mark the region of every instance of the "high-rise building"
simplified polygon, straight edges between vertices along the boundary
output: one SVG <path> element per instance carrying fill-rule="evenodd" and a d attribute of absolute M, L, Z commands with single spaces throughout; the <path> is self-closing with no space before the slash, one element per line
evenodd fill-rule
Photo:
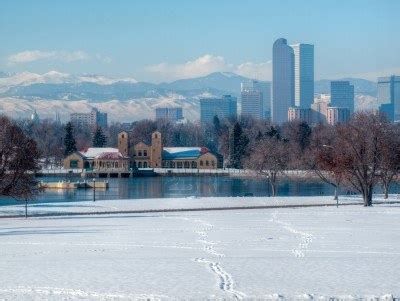
<path fill-rule="evenodd" d="M 294 96 L 295 104 L 297 107 L 309 109 L 313 102 L 314 96 L 314 45 L 308 44 L 302 44 L 298 44 L 290 45 L 293 49 L 294 53 L 294 70 L 295 94 Z"/>
<path fill-rule="evenodd" d="M 271 114 L 272 123 L 282 123 L 288 121 L 288 111 L 289 107 L 294 106 L 294 55 L 293 48 L 287 45 L 287 39 L 280 38 L 273 43 L 273 58 L 272 91 Z"/>
<path fill-rule="evenodd" d="M 395 75 L 387 77 L 382 77 L 378 78 L 378 102 L 380 105 L 380 111 L 387 115 L 388 119 L 392 121 L 399 122 L 400 120 L 400 76 L 393 76 Z"/>
<path fill-rule="evenodd" d="M 243 116 L 247 116 L 252 117 L 258 119 L 262 119 L 264 116 L 263 97 L 263 93 L 259 91 L 254 91 L 249 90 L 251 91 L 242 91 L 241 94 L 241 115 Z"/>
<path fill-rule="evenodd" d="M 350 117 L 354 112 L 354 86 L 349 83 L 349 81 L 331 81 L 331 95 L 330 106 L 335 107 L 348 108 L 350 113 Z"/>
<path fill-rule="evenodd" d="M 99 127 L 106 128 L 107 126 L 107 113 L 103 113 L 99 111 L 95 108 L 93 108 L 90 113 L 72 113 L 70 117 L 70 120 L 72 124 L 76 127 L 87 127 L 94 128 Z"/>
<path fill-rule="evenodd" d="M 340 123 L 345 123 L 349 121 L 350 117 L 350 111 L 348 108 L 340 107 L 328 107 L 327 110 L 327 123 L 331 125 L 334 125 Z"/>
<path fill-rule="evenodd" d="M 248 91 L 258 91 L 262 93 L 262 100 L 263 106 L 262 111 L 262 118 L 266 119 L 270 118 L 271 102 L 271 84 L 270 82 L 266 82 L 254 80 L 249 80 L 251 81 L 242 82 L 241 85 L 241 92 Z"/>
<path fill-rule="evenodd" d="M 221 98 L 206 98 L 200 99 L 200 119 L 202 123 L 211 123 L 216 115 L 219 119 L 232 118 L 237 118 L 237 98 L 230 95 L 225 95 Z"/>
<path fill-rule="evenodd" d="M 161 107 L 155 109 L 156 119 L 156 120 L 165 119 L 169 120 L 173 122 L 177 122 L 182 120 L 183 118 L 183 111 L 182 107 Z"/>
<path fill-rule="evenodd" d="M 311 106 L 312 122 L 314 124 L 326 123 L 327 121 L 327 110 L 329 105 L 329 101 L 326 99 L 321 98 L 316 100 Z"/>
<path fill-rule="evenodd" d="M 288 121 L 296 121 L 305 122 L 309 124 L 311 123 L 311 109 L 296 107 L 290 107 L 288 110 Z"/>

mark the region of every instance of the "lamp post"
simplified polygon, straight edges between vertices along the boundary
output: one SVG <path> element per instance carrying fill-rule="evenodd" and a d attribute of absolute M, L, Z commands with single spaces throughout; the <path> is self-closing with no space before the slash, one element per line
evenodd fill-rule
<path fill-rule="evenodd" d="M 96 180 L 97 179 L 93 178 L 93 202 L 95 202 L 96 198 Z"/>
<path fill-rule="evenodd" d="M 334 200 L 336 200 L 336 201 L 337 209 L 339 204 L 338 199 L 338 195 L 337 186 L 335 183 L 334 190 Z M 326 144 L 322 145 L 322 146 L 331 150 L 334 150 L 334 147 L 329 145 L 325 145 Z"/>

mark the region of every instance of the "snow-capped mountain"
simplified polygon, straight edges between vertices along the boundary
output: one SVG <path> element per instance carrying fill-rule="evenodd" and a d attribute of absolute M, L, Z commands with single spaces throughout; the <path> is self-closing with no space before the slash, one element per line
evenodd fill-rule
<path fill-rule="evenodd" d="M 132 78 L 110 78 L 105 76 L 85 74 L 81 75 L 75 75 L 53 71 L 42 74 L 26 72 L 15 74 L 0 73 L 0 112 L 15 117 L 28 117 L 35 108 L 41 117 L 53 117 L 56 111 L 61 114 L 62 119 L 67 120 L 71 112 L 88 111 L 94 106 L 109 113 L 109 120 L 114 121 L 129 121 L 146 118 L 153 118 L 155 108 L 159 106 L 183 106 L 185 117 L 196 121 L 199 117 L 199 98 L 229 94 L 236 96 L 240 99 L 240 83 L 251 79 L 233 73 L 217 72 L 202 77 L 178 80 L 173 82 L 156 84 L 143 82 L 139 82 Z M 355 86 L 356 98 L 356 108 L 363 109 L 376 108 L 376 83 L 360 79 L 348 79 Z M 315 93 L 329 93 L 330 85 L 330 80 L 315 81 Z"/>
<path fill-rule="evenodd" d="M 87 83 L 95 83 L 101 85 L 108 85 L 120 82 L 129 83 L 137 83 L 136 79 L 130 78 L 111 78 L 99 75 L 84 74 L 82 75 L 74 75 L 66 73 L 55 71 L 49 71 L 49 72 L 42 74 L 27 72 L 16 73 L 11 75 L 4 73 L 0 73 L 0 92 L 5 92 L 13 87 L 22 86 L 27 86 L 35 84 L 63 84 L 70 83 L 68 84 Z"/>

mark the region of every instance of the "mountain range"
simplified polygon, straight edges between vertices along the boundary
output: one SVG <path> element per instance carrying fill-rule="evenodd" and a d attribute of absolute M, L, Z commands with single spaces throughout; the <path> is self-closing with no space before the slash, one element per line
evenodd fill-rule
<path fill-rule="evenodd" d="M 133 78 L 110 78 L 105 76 L 89 74 L 75 75 L 53 71 L 42 74 L 26 72 L 14 74 L 0 73 L 0 113 L 10 114 L 15 116 L 15 112 L 19 112 L 17 116 L 26 115 L 34 109 L 40 110 L 44 102 L 48 108 L 59 111 L 66 120 L 69 113 L 74 111 L 89 110 L 92 105 L 108 111 L 111 120 L 120 120 L 120 114 L 127 120 L 152 116 L 155 107 L 162 105 L 178 105 L 184 107 L 186 117 L 193 120 L 198 118 L 198 99 L 207 96 L 217 96 L 228 94 L 240 97 L 240 83 L 251 79 L 229 72 L 216 72 L 202 77 L 183 79 L 167 83 L 156 83 L 140 82 Z M 377 91 L 377 84 L 371 81 L 355 78 L 347 78 L 355 87 L 355 91 L 358 99 L 362 99 L 362 107 L 373 107 Z M 330 80 L 317 80 L 315 84 L 315 94 L 329 94 L 330 86 Z M 123 112 L 116 108 L 124 108 Z"/>

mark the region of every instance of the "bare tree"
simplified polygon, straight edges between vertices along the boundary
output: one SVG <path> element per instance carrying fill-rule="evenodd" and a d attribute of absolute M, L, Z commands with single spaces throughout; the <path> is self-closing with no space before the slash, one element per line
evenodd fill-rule
<path fill-rule="evenodd" d="M 341 158 L 337 148 L 335 148 L 337 136 L 336 128 L 328 125 L 318 125 L 313 131 L 310 142 L 310 147 L 305 152 L 302 161 L 308 169 L 314 172 L 320 179 L 334 188 L 334 200 L 338 201 L 338 191 L 340 186 L 343 181 L 343 171 L 341 167 Z"/>
<path fill-rule="evenodd" d="M 38 165 L 39 153 L 36 144 L 34 140 L 26 136 L 20 127 L 13 123 L 7 117 L 0 117 L 0 195 L 11 197 L 18 200 L 25 200 L 26 209 L 27 211 L 27 201 L 35 195 L 39 191 L 37 182 L 35 179 L 35 172 L 39 169 Z"/>
<path fill-rule="evenodd" d="M 363 196 L 364 206 L 371 206 L 373 190 L 378 181 L 379 172 L 381 167 L 381 138 L 384 133 L 382 119 L 380 116 L 370 112 L 362 112 L 355 115 L 348 123 L 339 125 L 335 128 L 336 136 L 329 147 L 332 151 L 332 156 L 324 155 L 319 157 L 319 162 L 324 166 L 335 166 L 335 168 L 340 174 L 344 184 L 359 192 Z M 335 161 L 332 161 L 333 157 Z"/>
<path fill-rule="evenodd" d="M 388 197 L 390 187 L 395 178 L 399 174 L 400 168 L 400 129 L 397 125 L 393 125 L 385 121 L 381 123 L 382 134 L 379 138 L 380 150 L 380 167 L 378 172 L 378 176 L 382 186 L 384 194 L 384 198 L 387 199 Z"/>
<path fill-rule="evenodd" d="M 289 151 L 286 142 L 275 137 L 269 137 L 267 136 L 260 139 L 252 144 L 250 155 L 245 162 L 245 167 L 252 170 L 260 177 L 266 178 L 271 188 L 272 196 L 277 195 L 277 184 L 279 175 L 283 175 L 288 166 L 289 158 Z"/>

